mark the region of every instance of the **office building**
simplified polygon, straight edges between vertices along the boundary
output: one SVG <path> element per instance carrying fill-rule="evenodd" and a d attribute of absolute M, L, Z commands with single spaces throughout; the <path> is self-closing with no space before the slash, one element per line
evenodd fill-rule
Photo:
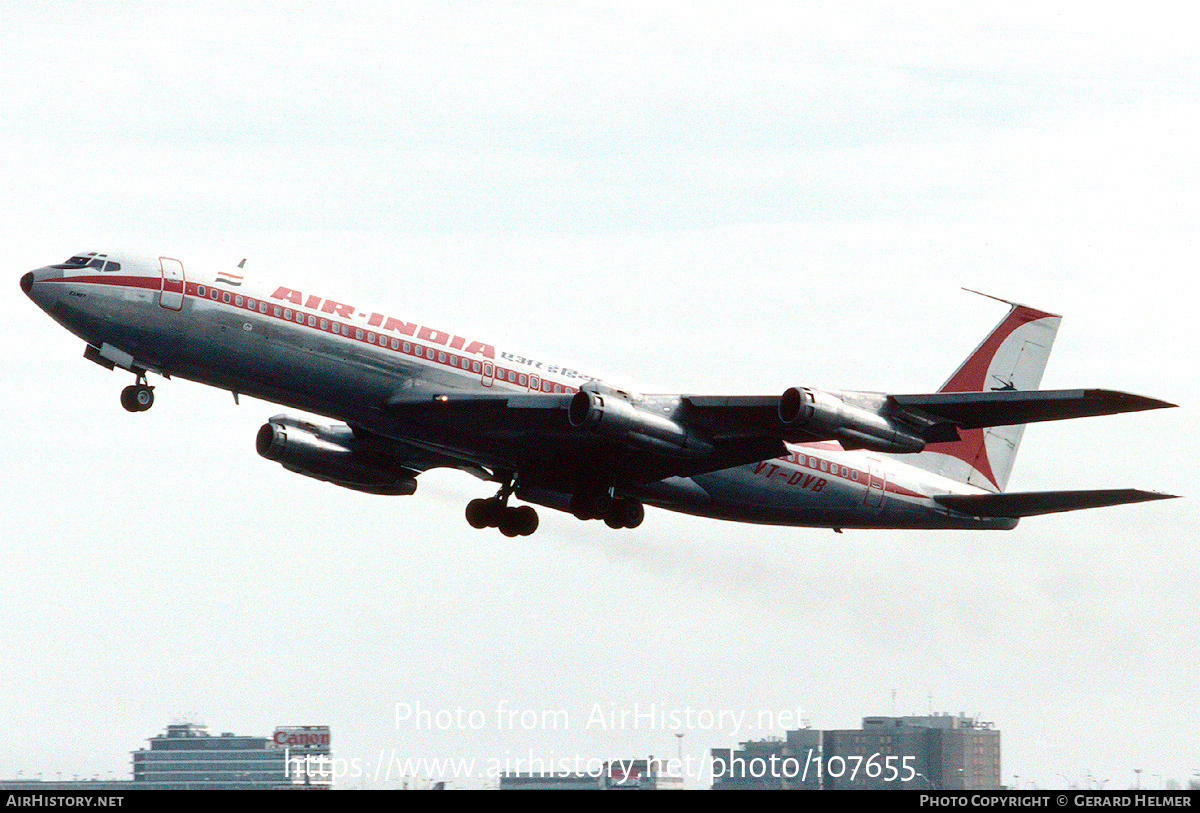
<path fill-rule="evenodd" d="M 786 738 L 744 742 L 739 749 L 712 749 L 713 789 L 807 789 L 1000 790 L 1000 733 L 992 724 L 961 715 L 943 715 L 863 718 L 862 729 L 817 731 L 809 728 L 787 732 Z"/>
<path fill-rule="evenodd" d="M 289 789 L 301 786 L 329 788 L 332 781 L 329 729 L 323 726 L 277 728 L 272 737 L 239 736 L 227 732 L 215 737 L 202 725 L 183 723 L 169 725 L 165 734 L 149 739 L 150 748 L 133 751 L 133 788 L 138 789 L 219 789 L 226 790 Z"/>
<path fill-rule="evenodd" d="M 782 790 L 791 789 L 820 790 L 820 756 L 822 744 L 821 732 L 813 729 L 800 729 L 786 732 L 786 737 L 743 742 L 740 749 L 712 749 L 713 790 Z"/>
<path fill-rule="evenodd" d="M 994 790 L 1000 788 L 1000 732 L 989 723 L 959 715 L 942 714 L 928 716 L 866 717 L 860 730 L 825 731 L 823 741 L 824 789 L 893 789 Z"/>

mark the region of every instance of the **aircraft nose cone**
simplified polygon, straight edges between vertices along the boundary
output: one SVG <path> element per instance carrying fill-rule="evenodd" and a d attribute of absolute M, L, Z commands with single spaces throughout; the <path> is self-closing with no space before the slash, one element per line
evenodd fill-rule
<path fill-rule="evenodd" d="M 35 278 L 33 272 L 29 272 L 21 277 L 20 284 L 22 290 L 25 294 L 29 294 L 33 286 Z"/>

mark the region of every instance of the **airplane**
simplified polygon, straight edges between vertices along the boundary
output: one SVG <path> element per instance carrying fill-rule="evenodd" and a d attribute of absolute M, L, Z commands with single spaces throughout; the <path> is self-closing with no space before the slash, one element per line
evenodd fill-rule
<path fill-rule="evenodd" d="M 1170 498 L 1174 495 L 1130 489 L 1005 492 L 1026 423 L 1172 407 L 1162 400 L 1102 389 L 1038 390 L 1061 316 L 1004 300 L 1009 312 L 935 393 L 891 394 L 791 386 L 778 395 L 645 395 L 549 360 L 521 355 L 476 338 L 285 286 L 254 287 L 243 265 L 212 272 L 172 257 L 90 252 L 23 274 L 20 289 L 55 320 L 86 342 L 85 359 L 136 375 L 119 400 L 131 412 L 147 411 L 155 400 L 147 374 L 187 379 L 330 418 L 329 426 L 285 415 L 271 417 L 256 434 L 257 453 L 293 472 L 373 495 L 413 495 L 420 474 L 435 467 L 455 468 L 500 485 L 495 496 L 470 500 L 465 517 L 473 528 L 493 527 L 510 537 L 531 535 L 540 524 L 535 505 L 572 513 L 581 520 L 601 519 L 613 529 L 639 527 L 647 505 L 702 517 L 762 524 L 827 528 L 1012 529 L 1025 516 Z"/>

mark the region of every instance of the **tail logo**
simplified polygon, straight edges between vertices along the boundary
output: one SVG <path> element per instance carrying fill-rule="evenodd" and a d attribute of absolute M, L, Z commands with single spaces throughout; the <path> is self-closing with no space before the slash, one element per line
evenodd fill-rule
<path fill-rule="evenodd" d="M 1061 317 L 1014 303 L 1008 303 L 1011 309 L 1008 314 L 944 384 L 940 392 L 1031 391 L 1038 389 Z M 916 462 L 946 476 L 991 490 L 1004 491 L 1023 432 L 1023 425 L 961 430 L 961 441 L 931 444 Z"/>

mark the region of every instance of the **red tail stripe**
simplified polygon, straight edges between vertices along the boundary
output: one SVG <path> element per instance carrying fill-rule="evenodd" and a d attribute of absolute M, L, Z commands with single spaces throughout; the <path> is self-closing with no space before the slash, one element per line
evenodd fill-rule
<path fill-rule="evenodd" d="M 962 365 L 939 391 L 942 392 L 980 392 L 985 390 L 987 371 L 996 353 L 1005 340 L 1016 330 L 1024 324 L 1054 315 L 1023 306 L 1014 306 L 1006 318 Z"/>

